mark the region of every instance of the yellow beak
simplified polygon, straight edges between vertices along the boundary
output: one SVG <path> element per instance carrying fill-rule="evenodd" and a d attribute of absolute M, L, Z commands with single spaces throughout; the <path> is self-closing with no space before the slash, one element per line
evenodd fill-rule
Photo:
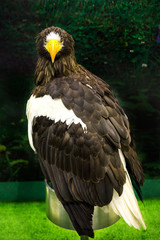
<path fill-rule="evenodd" d="M 45 46 L 45 47 L 50 54 L 52 62 L 53 63 L 55 59 L 56 55 L 60 50 L 62 48 L 62 44 L 55 39 L 50 39 L 52 40 L 49 40 Z"/>

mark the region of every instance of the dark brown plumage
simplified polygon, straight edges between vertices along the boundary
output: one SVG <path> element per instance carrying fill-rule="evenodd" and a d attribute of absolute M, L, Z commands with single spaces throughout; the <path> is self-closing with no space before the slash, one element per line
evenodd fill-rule
<path fill-rule="evenodd" d="M 45 99 L 44 96 L 49 96 L 51 100 L 57 105 L 56 101 L 60 99 L 70 115 L 73 110 L 74 119 L 68 119 L 63 116 L 56 115 L 58 111 L 51 117 L 49 117 L 50 112 L 41 114 L 45 110 L 41 108 L 40 112 L 35 108 L 36 114 L 33 113 L 33 121 L 31 127 L 31 146 L 36 150 L 44 176 L 47 180 L 51 182 L 57 196 L 70 216 L 72 222 L 79 235 L 87 235 L 93 238 L 92 219 L 92 215 L 94 210 L 94 206 L 103 206 L 108 204 L 112 201 L 114 188 L 121 197 L 126 179 L 126 171 L 122 162 L 118 149 L 121 149 L 125 158 L 127 169 L 140 196 L 140 190 L 139 185 L 144 183 L 143 171 L 137 155 L 133 141 L 131 138 L 129 122 L 122 108 L 111 90 L 109 85 L 77 63 L 74 54 L 74 42 L 72 37 L 68 33 L 61 29 L 56 27 L 51 27 L 41 32 L 37 38 L 37 49 L 39 56 L 35 72 L 35 87 L 32 93 L 35 99 Z M 62 49 L 57 53 L 53 64 L 49 53 L 44 46 L 48 35 L 49 42 L 51 36 L 50 32 L 56 34 L 56 39 L 60 40 L 63 45 Z M 29 121 L 31 117 L 30 108 L 32 102 L 27 105 L 27 113 Z"/>

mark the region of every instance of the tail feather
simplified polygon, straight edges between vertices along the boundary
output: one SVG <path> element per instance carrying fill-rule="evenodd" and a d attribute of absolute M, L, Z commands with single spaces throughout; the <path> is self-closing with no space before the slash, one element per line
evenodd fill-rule
<path fill-rule="evenodd" d="M 128 225 L 133 226 L 138 229 L 140 229 L 141 224 L 145 230 L 146 228 L 146 226 L 143 220 L 138 204 L 137 200 L 135 196 L 130 178 L 126 168 L 125 160 L 121 150 L 119 150 L 119 154 L 124 168 L 126 172 L 126 182 L 123 187 L 123 192 L 121 196 L 119 196 L 117 192 L 114 189 L 113 198 L 110 204 L 115 213 L 124 219 Z"/>
<path fill-rule="evenodd" d="M 90 236 L 88 237 L 94 238 L 94 233 L 92 227 L 92 217 L 94 209 L 94 207 L 86 203 L 76 202 L 72 202 L 74 203 L 64 203 L 63 205 L 66 210 L 67 211 L 69 215 L 73 225 L 75 229 L 78 233 L 80 236 L 85 235 Z"/>

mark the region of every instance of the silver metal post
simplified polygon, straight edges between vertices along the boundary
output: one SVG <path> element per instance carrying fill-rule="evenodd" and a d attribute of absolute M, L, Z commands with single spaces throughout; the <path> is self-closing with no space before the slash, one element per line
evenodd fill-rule
<path fill-rule="evenodd" d="M 69 216 L 65 210 L 61 203 L 58 199 L 55 193 L 53 188 L 50 187 L 46 180 L 46 213 L 48 218 L 55 224 L 61 227 L 74 230 L 74 228 Z M 93 224 L 93 230 L 105 228 L 113 224 L 118 221 L 120 217 L 116 215 L 116 214 L 113 210 L 110 205 L 106 205 L 108 206 L 100 207 L 96 206 L 94 207 Z M 84 235 L 79 237 L 80 240 L 87 240 L 92 239 L 87 236 Z"/>

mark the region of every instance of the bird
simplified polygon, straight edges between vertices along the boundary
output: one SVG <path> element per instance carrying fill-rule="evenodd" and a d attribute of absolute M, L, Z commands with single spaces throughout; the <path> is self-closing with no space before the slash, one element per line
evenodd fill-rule
<path fill-rule="evenodd" d="M 144 185 L 144 176 L 143 169 L 136 151 L 136 147 L 135 142 L 132 136 L 130 125 L 128 118 L 116 97 L 108 84 L 103 80 L 86 69 L 76 61 L 75 52 L 75 43 L 72 36 L 64 30 L 54 25 L 43 30 L 37 35 L 36 42 L 38 57 L 34 78 L 35 86 L 27 102 L 26 113 L 28 120 L 28 138 L 31 147 L 37 155 L 45 179 L 51 183 L 57 197 L 68 214 L 75 229 L 80 236 L 86 236 L 94 238 L 94 233 L 92 225 L 92 220 L 95 206 L 102 207 L 111 208 L 115 214 L 123 218 L 128 225 L 140 229 L 142 226 L 146 230 L 146 226 L 141 214 L 133 189 L 134 187 L 142 201 L 142 193 L 139 185 Z"/>

